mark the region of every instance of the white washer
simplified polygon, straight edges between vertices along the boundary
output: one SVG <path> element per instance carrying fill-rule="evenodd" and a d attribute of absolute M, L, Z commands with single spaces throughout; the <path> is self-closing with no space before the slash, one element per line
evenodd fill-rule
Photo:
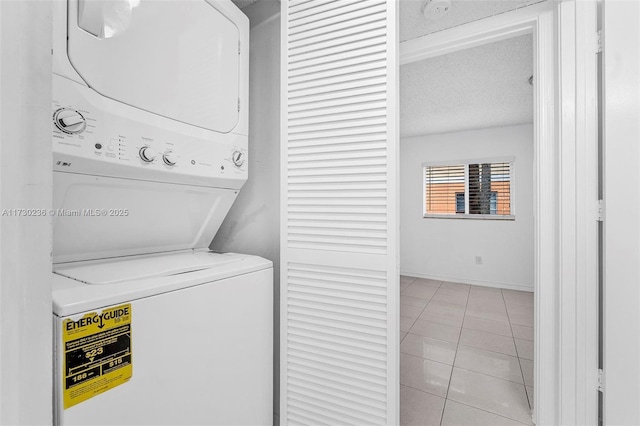
<path fill-rule="evenodd" d="M 212 254 L 204 252 L 187 252 L 183 254 L 142 256 L 126 261 L 102 262 L 58 269 L 54 277 L 54 317 L 56 366 L 56 422 L 60 425 L 266 425 L 272 423 L 272 275 L 271 262 L 257 257 L 234 254 Z M 78 321 L 90 312 L 100 313 L 104 307 L 125 305 L 131 308 L 131 329 L 128 334 L 132 356 L 108 350 L 67 374 L 64 363 L 74 354 L 73 348 L 66 348 L 62 336 L 66 320 Z M 132 377 L 124 383 L 65 409 L 63 397 L 66 380 L 96 368 L 107 369 L 110 362 L 125 357 L 125 363 L 132 362 Z M 184 269 L 194 271 L 186 273 L 176 272 Z"/>
<path fill-rule="evenodd" d="M 54 3 L 53 148 L 54 190 L 53 305 L 55 345 L 55 423 L 59 425 L 218 424 L 272 424 L 272 262 L 254 256 L 212 253 L 207 248 L 247 178 L 248 78 L 248 19 L 228 0 L 72 0 Z"/>

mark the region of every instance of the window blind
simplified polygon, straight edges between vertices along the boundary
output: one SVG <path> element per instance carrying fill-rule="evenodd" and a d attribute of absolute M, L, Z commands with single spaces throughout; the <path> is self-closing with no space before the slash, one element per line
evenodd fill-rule
<path fill-rule="evenodd" d="M 512 215 L 511 183 L 512 179 L 512 164 L 508 162 L 479 162 L 475 163 L 452 165 L 424 165 L 424 215 L 434 214 L 451 215 Z"/>
<path fill-rule="evenodd" d="M 465 165 L 453 165 L 449 166 L 428 166 L 424 168 L 425 176 L 425 213 L 430 214 L 456 214 L 457 208 L 457 201 L 460 197 L 455 194 L 462 194 L 462 199 L 464 203 L 465 183 Z"/>
<path fill-rule="evenodd" d="M 467 211 L 468 214 L 484 214 L 511 215 L 510 163 L 504 162 L 490 163 L 468 164 L 468 179 L 469 205 Z"/>

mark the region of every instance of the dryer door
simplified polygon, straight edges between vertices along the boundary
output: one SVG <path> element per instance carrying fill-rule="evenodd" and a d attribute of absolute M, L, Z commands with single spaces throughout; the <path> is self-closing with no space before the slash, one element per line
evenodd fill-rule
<path fill-rule="evenodd" d="M 239 67 L 239 28 L 212 3 L 202 0 L 70 0 L 68 22 L 68 56 L 72 65 L 87 84 L 101 95 L 162 116 L 218 132 L 227 133 L 234 129 L 238 121 Z"/>

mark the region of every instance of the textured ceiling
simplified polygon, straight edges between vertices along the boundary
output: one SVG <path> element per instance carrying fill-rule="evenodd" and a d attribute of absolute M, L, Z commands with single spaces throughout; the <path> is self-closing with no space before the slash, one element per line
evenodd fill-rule
<path fill-rule="evenodd" d="M 533 71 L 533 51 L 531 34 L 514 38 L 408 64 L 401 67 L 400 78 L 400 128 L 402 137 L 529 123 L 533 122 L 533 89 L 527 82 Z"/>
<path fill-rule="evenodd" d="M 400 0 L 400 40 L 403 41 L 452 27 L 509 11 L 546 0 L 451 0 L 451 7 L 448 14 L 437 20 L 430 20 L 424 17 L 422 13 L 426 0 Z"/>

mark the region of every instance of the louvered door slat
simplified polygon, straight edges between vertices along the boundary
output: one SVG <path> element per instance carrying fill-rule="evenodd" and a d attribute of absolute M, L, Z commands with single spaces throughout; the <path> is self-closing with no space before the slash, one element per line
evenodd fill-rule
<path fill-rule="evenodd" d="M 347 57 L 339 61 L 326 63 L 313 66 L 299 66 L 296 68 L 291 67 L 290 74 L 291 78 L 303 78 L 307 76 L 314 78 L 321 73 L 334 73 L 335 75 L 346 72 L 352 72 L 356 69 L 360 69 L 365 67 L 372 62 L 386 58 L 385 52 L 381 52 L 374 55 L 363 55 L 355 54 Z"/>
<path fill-rule="evenodd" d="M 330 85 L 351 83 L 368 79 L 374 79 L 377 77 L 385 77 L 387 72 L 382 68 L 370 70 L 372 69 L 357 71 L 358 72 L 341 73 L 337 75 L 332 75 L 321 78 L 315 78 L 297 82 L 292 82 L 289 87 L 291 92 L 293 92 L 296 96 L 300 94 L 300 92 L 296 92 L 296 90 L 325 88 Z"/>
<path fill-rule="evenodd" d="M 361 389 L 377 390 L 386 400 L 386 379 L 370 376 L 360 376 L 356 374 L 344 373 L 346 374 L 333 374 L 336 372 L 333 369 L 319 365 L 306 365 L 311 363 L 298 362 L 295 357 L 290 364 L 289 370 L 294 378 L 298 372 L 302 377 L 316 377 L 339 384 L 347 388 L 355 387 Z"/>
<path fill-rule="evenodd" d="M 340 397 L 346 401 L 353 401 L 364 405 L 373 407 L 378 406 L 380 402 L 380 398 L 371 398 L 367 395 L 364 395 L 360 389 L 358 393 L 346 391 L 342 388 L 334 385 L 311 380 L 307 377 L 301 379 L 296 377 L 290 378 L 290 382 L 302 388 L 303 388 L 322 393 L 326 393 L 340 396 Z"/>
<path fill-rule="evenodd" d="M 305 368 L 291 367 L 290 378 L 297 381 L 317 384 L 329 388 L 337 389 L 344 393 L 357 395 L 363 398 L 381 403 L 385 402 L 386 396 L 384 390 L 384 386 L 342 377 L 338 379 L 334 379 L 322 374 L 318 374 Z"/>
<path fill-rule="evenodd" d="M 362 27 L 371 24 L 375 22 L 380 23 L 386 20 L 386 5 L 379 6 L 374 3 L 368 7 L 360 10 L 358 14 L 352 14 L 351 18 L 344 20 L 340 18 L 333 19 L 328 22 L 323 21 L 313 22 L 307 25 L 306 29 L 295 29 L 288 31 L 288 38 L 292 43 L 299 42 L 307 45 L 311 42 L 338 37 L 353 33 L 357 31 L 361 31 Z"/>
<path fill-rule="evenodd" d="M 324 392 L 314 392 L 300 386 L 295 383 L 291 383 L 291 388 L 290 392 L 294 395 L 294 398 L 298 398 L 303 401 L 322 407 L 331 412 L 342 415 L 344 418 L 354 414 L 366 421 L 371 422 L 375 422 L 377 416 L 383 415 L 379 409 L 374 408 L 355 403 L 332 395 Z"/>
<path fill-rule="evenodd" d="M 326 11 L 323 17 L 317 13 L 305 20 L 297 20 L 293 22 L 289 29 L 289 35 L 294 36 L 298 34 L 302 34 L 307 38 L 316 34 L 316 30 L 323 28 L 324 32 L 330 32 L 337 31 L 345 26 L 349 26 L 359 22 L 363 19 L 362 12 L 366 11 L 368 16 L 386 12 L 385 0 L 375 0 L 342 7 L 338 9 L 334 9 L 330 17 Z"/>
<path fill-rule="evenodd" d="M 369 146 L 364 144 L 359 144 L 360 142 L 369 143 L 377 142 L 386 143 L 386 132 L 381 132 L 374 135 L 370 134 L 359 136 L 361 135 L 353 135 L 337 137 L 334 137 L 328 140 L 321 140 L 317 141 L 311 140 L 289 141 L 289 145 L 292 154 L 296 154 L 298 148 L 307 148 L 311 147 L 328 152 L 335 148 L 336 150 L 341 149 L 345 150 L 354 149 L 362 149 L 369 148 Z M 339 143 L 342 147 L 336 147 Z"/>
<path fill-rule="evenodd" d="M 378 357 L 381 359 L 376 359 L 370 356 L 370 353 L 366 351 L 350 350 L 343 345 L 332 345 L 321 342 L 316 339 L 310 341 L 306 341 L 292 337 L 289 346 L 290 351 L 295 350 L 301 353 L 305 352 L 310 356 L 326 357 L 331 358 L 360 366 L 367 366 L 372 368 L 385 369 L 385 360 L 383 356 Z"/>
<path fill-rule="evenodd" d="M 324 66 L 335 68 L 347 66 L 364 62 L 371 59 L 369 56 L 374 56 L 377 54 L 384 54 L 386 51 L 386 44 L 381 41 L 371 46 L 359 49 L 356 51 L 342 51 L 334 52 L 330 54 L 304 61 L 291 61 L 289 65 L 292 70 L 298 70 L 306 68 L 308 72 L 320 69 Z"/>
<path fill-rule="evenodd" d="M 327 5 L 331 3 L 336 3 L 341 0 L 289 0 L 288 3 L 289 8 L 288 13 L 294 20 L 296 14 L 299 14 L 306 11 Z"/>
<path fill-rule="evenodd" d="M 396 190 L 397 182 L 397 0 L 282 0 L 282 140 L 281 333 L 281 395 L 280 420 L 283 425 L 385 425 L 398 424 L 398 290 Z"/>
<path fill-rule="evenodd" d="M 289 58 L 289 63 L 292 65 L 306 61 L 322 58 L 324 63 L 327 59 L 331 59 L 332 55 L 338 55 L 346 52 L 359 53 L 363 49 L 378 46 L 385 44 L 385 35 L 378 29 L 378 37 L 368 37 L 355 42 L 350 42 L 344 43 L 343 39 L 332 40 L 307 46 L 299 52 L 292 54 Z M 349 38 L 361 38 L 361 34 L 357 33 Z"/>
<path fill-rule="evenodd" d="M 300 56 L 310 52 L 330 52 L 330 49 L 337 49 L 341 48 L 353 51 L 354 43 L 373 40 L 379 43 L 381 38 L 386 36 L 385 28 L 380 26 L 380 24 L 374 24 L 373 26 L 378 28 L 371 31 L 364 32 L 356 32 L 350 35 L 339 37 L 326 37 L 319 41 L 310 42 L 305 45 L 301 45 L 289 52 L 289 62 L 298 60 Z M 292 74 L 292 81 L 296 81 L 297 74 Z"/>
<path fill-rule="evenodd" d="M 309 11 L 298 13 L 291 19 L 289 28 L 293 30 L 305 24 L 314 23 L 320 23 L 333 17 L 338 16 L 360 9 L 368 7 L 373 3 L 384 3 L 384 0 L 340 0 L 338 6 L 330 4 L 315 8 L 313 11 Z"/>
<path fill-rule="evenodd" d="M 299 122 L 304 122 L 305 119 L 312 118 L 314 119 L 326 117 L 342 117 L 351 114 L 366 114 L 372 110 L 376 111 L 377 110 L 386 108 L 386 102 L 382 101 L 376 102 L 371 102 L 371 100 L 364 99 L 360 102 L 355 102 L 347 105 L 331 106 L 327 108 L 319 108 L 307 109 L 300 112 L 290 111 L 289 121 L 294 123 Z M 361 105 L 364 101 L 367 105 Z"/>

